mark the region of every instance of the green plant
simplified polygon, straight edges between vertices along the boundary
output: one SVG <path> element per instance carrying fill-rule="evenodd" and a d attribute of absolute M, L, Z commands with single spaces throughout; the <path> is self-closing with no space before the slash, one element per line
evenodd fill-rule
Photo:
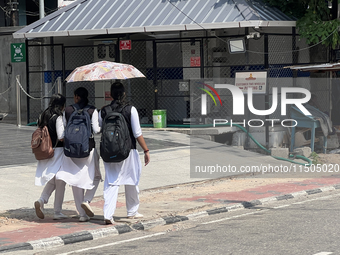
<path fill-rule="evenodd" d="M 321 163 L 320 158 L 316 152 L 314 150 L 311 154 L 310 158 L 312 159 L 312 164 L 316 165 Z"/>
<path fill-rule="evenodd" d="M 338 43 L 340 43 L 340 37 L 338 31 L 338 26 L 340 25 L 340 21 L 336 17 L 332 17 L 332 15 L 328 6 L 328 1 L 322 0 L 264 0 L 264 2 L 269 4 L 269 5 L 277 8 L 289 16 L 297 19 L 297 24 L 298 32 L 301 36 L 307 40 L 307 43 L 311 45 L 320 43 L 326 46 L 332 46 L 333 49 L 337 47 Z M 335 2 L 340 2 L 337 0 L 332 0 Z"/>
<path fill-rule="evenodd" d="M 323 45 L 327 46 L 331 45 L 334 50 L 340 40 L 339 34 L 337 29 L 340 24 L 339 19 L 329 20 L 324 20 L 322 15 L 316 10 L 311 10 L 309 9 L 303 18 L 297 21 L 297 26 L 299 33 L 302 37 L 306 38 L 308 44 L 312 45 L 313 44 L 318 44 L 320 41 Z M 329 12 L 329 9 L 323 13 Z M 323 16 L 328 16 L 326 14 Z"/>

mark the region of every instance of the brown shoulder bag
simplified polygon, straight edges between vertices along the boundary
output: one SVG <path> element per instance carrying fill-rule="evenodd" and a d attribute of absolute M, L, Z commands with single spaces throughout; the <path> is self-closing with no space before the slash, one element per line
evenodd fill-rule
<path fill-rule="evenodd" d="M 51 158 L 54 156 L 54 148 L 52 147 L 52 143 L 48 130 L 47 125 L 42 128 L 38 127 L 32 134 L 31 147 L 36 159 L 38 160 L 42 160 L 46 159 Z"/>

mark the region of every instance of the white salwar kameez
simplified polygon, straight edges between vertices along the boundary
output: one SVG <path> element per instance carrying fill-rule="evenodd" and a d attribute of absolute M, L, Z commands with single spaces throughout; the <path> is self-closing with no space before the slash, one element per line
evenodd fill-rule
<path fill-rule="evenodd" d="M 61 168 L 56 175 L 56 179 L 65 181 L 67 184 L 72 186 L 73 193 L 76 206 L 77 210 L 79 213 L 80 217 L 86 217 L 86 213 L 81 207 L 81 203 L 84 202 L 84 194 L 85 190 L 93 190 L 94 192 L 90 192 L 94 195 L 95 190 L 98 186 L 99 181 L 101 180 L 101 176 L 99 166 L 99 156 L 95 147 L 91 151 L 89 156 L 85 158 L 71 158 L 65 156 Z M 94 110 L 91 120 L 92 129 L 94 133 L 100 132 L 100 128 L 98 122 L 98 111 Z M 67 124 L 66 118 L 64 112 L 63 118 L 64 128 Z"/>
<path fill-rule="evenodd" d="M 54 150 L 54 155 L 52 158 L 43 160 L 38 160 L 38 161 L 35 178 L 35 185 L 39 186 L 43 186 L 49 181 L 54 178 L 54 177 L 59 170 L 63 162 L 64 158 L 64 154 L 63 147 L 56 147 Z"/>
<path fill-rule="evenodd" d="M 35 185 L 40 186 L 45 186 L 42 192 L 40 199 L 46 204 L 47 204 L 50 197 L 53 191 L 55 190 L 55 194 L 54 211 L 56 214 L 61 212 L 65 189 L 65 183 L 61 180 L 56 180 L 55 176 L 60 169 L 64 159 L 64 153 L 62 147 L 56 147 L 54 150 L 54 155 L 51 159 L 39 160 L 38 161 L 35 178 Z M 64 128 L 63 121 L 61 116 L 59 116 L 56 121 L 56 128 L 58 140 L 63 139 L 64 137 Z"/>
<path fill-rule="evenodd" d="M 139 203 L 139 199 L 138 195 L 139 191 L 138 186 L 140 178 L 142 166 L 138 152 L 136 149 L 131 149 L 130 153 L 127 159 L 121 162 L 115 163 L 110 163 L 104 162 L 105 171 L 104 192 L 104 219 L 110 220 L 113 216 L 115 211 L 118 197 L 118 190 L 120 185 L 125 185 L 125 192 L 127 212 L 127 216 L 133 216 L 138 213 Z M 131 125 L 133 134 L 135 138 L 137 138 L 142 135 L 141 127 L 140 126 L 138 113 L 135 107 L 131 107 Z M 102 126 L 101 111 L 99 114 L 99 125 Z"/>
<path fill-rule="evenodd" d="M 95 148 L 91 150 L 89 157 L 83 158 L 75 158 L 65 157 L 62 165 L 55 178 L 65 181 L 69 185 L 77 187 L 83 189 L 91 189 L 94 187 L 93 182 L 97 170 L 99 173 L 99 156 Z"/>

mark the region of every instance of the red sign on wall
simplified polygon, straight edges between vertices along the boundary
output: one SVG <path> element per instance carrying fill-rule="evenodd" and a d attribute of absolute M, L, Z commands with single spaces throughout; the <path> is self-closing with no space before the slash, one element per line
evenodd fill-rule
<path fill-rule="evenodd" d="M 199 67 L 200 65 L 200 57 L 191 57 L 190 60 L 190 66 L 193 67 Z"/>
<path fill-rule="evenodd" d="M 105 91 L 105 101 L 112 101 L 111 95 L 110 91 Z"/>
<path fill-rule="evenodd" d="M 131 50 L 131 40 L 121 40 L 120 43 L 120 50 Z"/>

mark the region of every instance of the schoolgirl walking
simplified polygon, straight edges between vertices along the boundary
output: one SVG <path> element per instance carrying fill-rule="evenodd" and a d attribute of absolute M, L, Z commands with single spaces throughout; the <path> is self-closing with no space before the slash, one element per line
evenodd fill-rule
<path fill-rule="evenodd" d="M 74 100 L 75 104 L 66 107 L 63 117 L 63 122 L 65 129 L 65 141 L 64 154 L 66 155 L 61 168 L 56 177 L 58 180 L 62 180 L 73 187 L 72 188 L 76 208 L 79 214 L 79 222 L 85 222 L 91 219 L 89 218 L 94 215 L 89 203 L 92 199 L 101 180 L 101 176 L 99 166 L 99 156 L 95 147 L 95 142 L 93 137 L 93 133 L 99 133 L 100 129 L 98 121 L 98 112 L 94 106 L 88 104 L 88 91 L 83 87 L 79 87 L 74 92 Z M 89 147 L 83 151 L 82 148 L 86 145 L 82 146 L 67 141 L 67 128 L 70 121 L 77 112 L 81 113 L 82 112 L 90 119 L 89 130 L 91 136 L 86 138 L 88 141 L 81 141 Z M 76 138 L 77 134 L 71 134 L 71 138 Z M 80 135 L 80 140 L 86 136 Z M 76 126 L 75 132 L 79 131 Z M 85 152 L 85 155 L 79 155 Z"/>
<path fill-rule="evenodd" d="M 54 212 L 53 219 L 57 220 L 67 218 L 67 216 L 62 213 L 62 206 L 65 190 L 65 182 L 62 180 L 57 180 L 55 176 L 60 169 L 63 162 L 64 156 L 63 147 L 64 127 L 62 119 L 63 111 L 65 107 L 66 98 L 60 94 L 55 94 L 51 97 L 48 108 L 40 115 L 38 122 L 38 127 L 42 128 L 47 126 L 54 151 L 53 157 L 47 159 L 39 160 L 38 161 L 35 178 L 35 185 L 40 186 L 45 186 L 39 199 L 34 204 L 36 215 L 43 220 L 45 216 L 44 211 L 44 204 L 47 204 L 52 193 L 55 189 Z"/>
<path fill-rule="evenodd" d="M 99 114 L 99 125 L 103 128 L 103 122 L 110 111 L 118 111 L 123 115 L 126 121 L 129 131 L 131 142 L 127 158 L 120 162 L 105 162 L 103 155 L 101 155 L 104 161 L 105 172 L 104 191 L 104 219 L 106 224 L 113 224 L 114 222 L 113 216 L 115 212 L 118 196 L 119 185 L 125 185 L 125 192 L 127 212 L 127 217 L 140 218 L 144 216 L 138 212 L 139 206 L 139 191 L 138 186 L 140 178 L 142 166 L 136 146 L 137 141 L 144 151 L 144 160 L 146 166 L 150 161 L 150 156 L 148 148 L 143 137 L 139 121 L 138 113 L 135 107 L 127 103 L 126 100 L 125 90 L 123 84 L 119 82 L 116 82 L 111 85 L 111 96 L 113 100 L 111 104 L 102 108 Z M 106 150 L 104 149 L 101 148 L 101 152 Z M 115 155 L 111 157 L 117 157 Z M 105 135 L 103 132 L 102 136 Z"/>

